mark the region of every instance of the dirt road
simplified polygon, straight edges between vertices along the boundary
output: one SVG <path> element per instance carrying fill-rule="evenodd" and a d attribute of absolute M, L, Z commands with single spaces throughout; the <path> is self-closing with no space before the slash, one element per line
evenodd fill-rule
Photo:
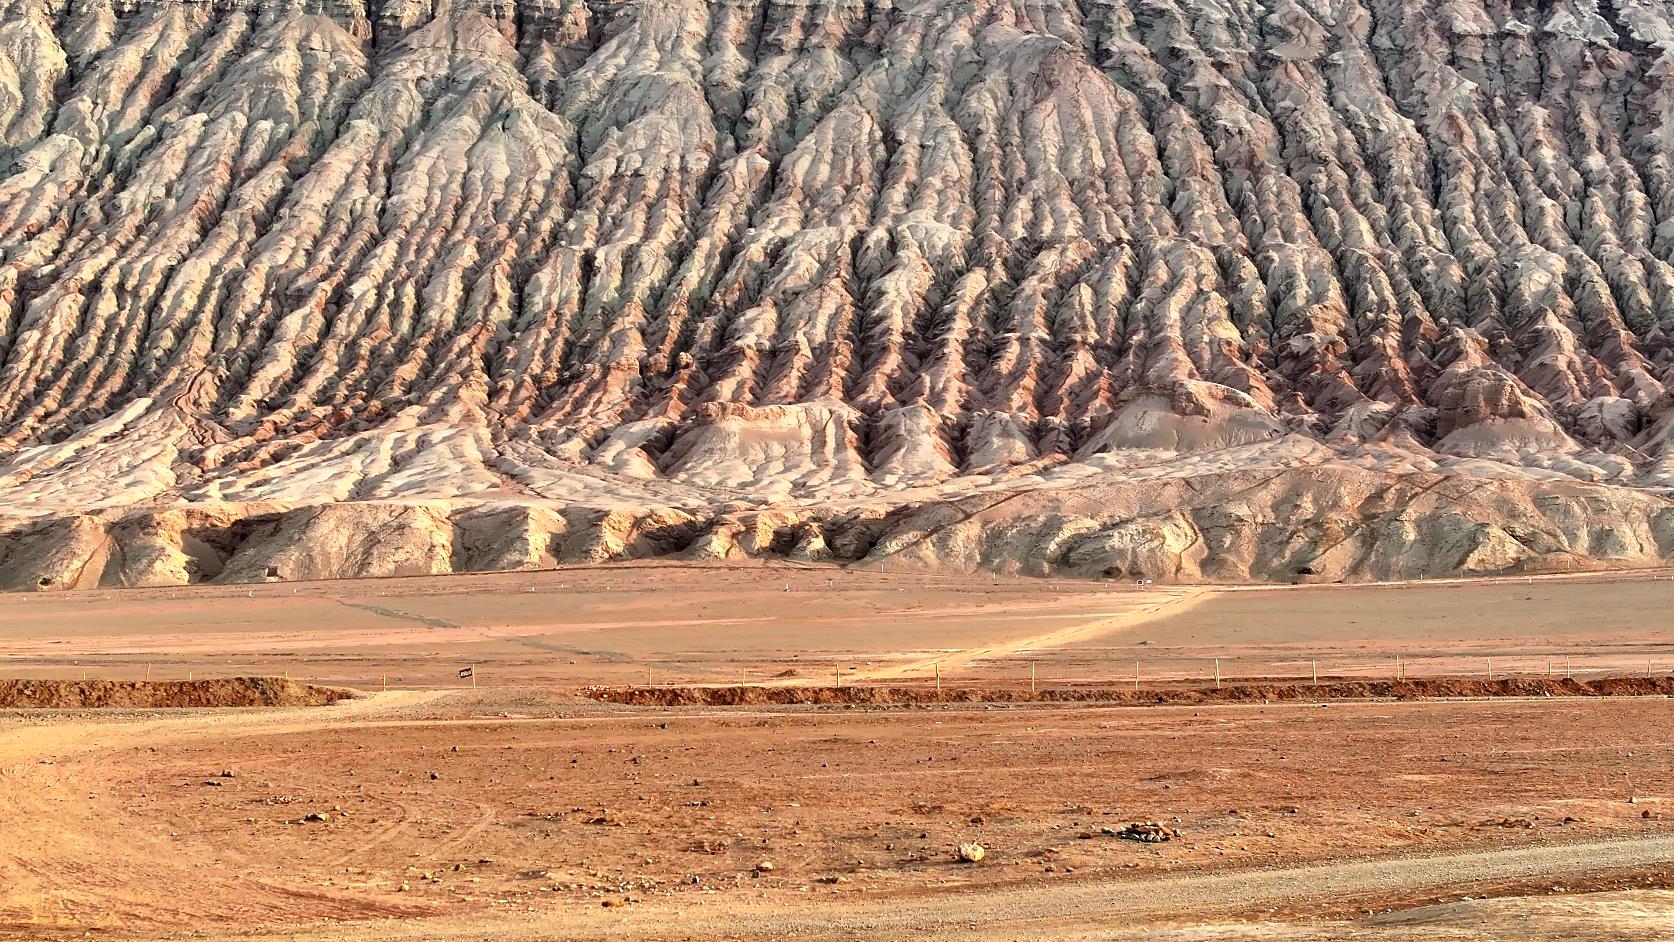
<path fill-rule="evenodd" d="M 969 939 L 977 926 L 985 939 L 1029 939 L 1041 942 L 1109 937 L 1112 930 L 1180 922 L 1210 922 L 1221 917 L 1246 917 L 1272 910 L 1324 909 L 1346 899 L 1469 886 L 1486 881 L 1567 879 L 1593 871 L 1674 863 L 1674 835 L 1619 840 L 1433 855 L 1411 855 L 1227 874 L 1194 874 L 1143 880 L 1097 879 L 1053 887 L 991 888 L 923 897 L 892 897 L 851 902 L 805 901 L 789 910 L 782 900 L 661 901 L 615 910 L 578 910 L 564 916 L 562 936 L 571 940 L 755 939 Z M 555 939 L 550 919 L 477 916 L 310 930 L 292 938 L 349 942 L 446 938 L 458 942 Z M 1674 923 L 1642 924 L 1643 936 L 1625 935 L 1613 938 L 1665 938 Z M 1280 939 L 1284 934 L 1270 927 L 1259 937 Z"/>
<path fill-rule="evenodd" d="M 949 676 L 957 675 L 979 660 L 1001 661 L 1032 649 L 1052 649 L 1074 642 L 1097 638 L 1104 643 L 1123 630 L 1145 624 L 1160 617 L 1181 615 L 1209 595 L 1205 589 L 1185 589 L 1174 591 L 1130 595 L 1132 606 L 1129 610 L 1117 613 L 1103 613 L 1079 623 L 1036 634 L 1017 635 L 888 667 L 862 671 L 851 677 L 854 682 L 865 683 L 924 677 L 938 670 Z"/>

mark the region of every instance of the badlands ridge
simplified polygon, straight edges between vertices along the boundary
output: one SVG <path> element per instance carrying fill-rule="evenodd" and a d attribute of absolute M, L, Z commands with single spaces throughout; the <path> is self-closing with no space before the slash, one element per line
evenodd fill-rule
<path fill-rule="evenodd" d="M 654 557 L 706 560 L 764 557 L 1156 580 L 1378 579 L 1665 564 L 1674 553 L 1674 72 L 1674 9 L 1650 0 L 217 0 L 0 0 L 0 587 L 29 589 L 431 573 Z"/>

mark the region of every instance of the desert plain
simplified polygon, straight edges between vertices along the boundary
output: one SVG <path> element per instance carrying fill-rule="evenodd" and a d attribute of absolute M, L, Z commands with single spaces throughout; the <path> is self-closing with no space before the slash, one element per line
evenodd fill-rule
<path fill-rule="evenodd" d="M 829 566 L 651 564 L 494 575 L 69 593 L 0 597 L 0 674 L 66 692 L 62 705 L 0 713 L 0 936 L 141 939 L 1129 939 L 1638 939 L 1674 932 L 1674 705 L 1664 696 L 1333 697 L 1142 705 L 1035 701 L 1028 692 L 1132 689 L 1213 689 L 1216 658 L 1226 687 L 1280 688 L 1391 679 L 1592 678 L 1674 674 L 1665 616 L 1670 572 L 1377 585 L 1212 588 L 852 571 Z M 266 676 L 357 693 L 330 706 L 82 709 L 76 689 L 150 677 L 155 682 Z M 908 691 L 892 701 L 628 707 L 599 699 L 610 690 L 845 688 Z M 1155 822 L 1176 833 L 1161 844 L 1123 839 L 1129 825 Z"/>

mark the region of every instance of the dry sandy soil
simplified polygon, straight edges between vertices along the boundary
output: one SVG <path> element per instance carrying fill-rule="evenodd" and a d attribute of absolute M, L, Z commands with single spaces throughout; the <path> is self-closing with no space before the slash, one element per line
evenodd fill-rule
<path fill-rule="evenodd" d="M 1033 668 L 1041 683 L 1132 679 L 1136 660 L 1144 679 L 1210 678 L 1217 657 L 1226 676 L 1308 677 L 1316 660 L 1322 675 L 1392 676 L 1398 654 L 1408 675 L 1485 674 L 1493 657 L 1495 674 L 1561 672 L 1566 657 L 1576 675 L 1674 669 L 1674 639 L 1660 615 L 1674 603 L 1674 572 L 1425 582 L 1375 586 L 1179 587 L 1022 578 L 881 573 L 824 566 L 714 566 L 650 563 L 502 574 L 284 584 L 0 595 L 0 673 L 15 676 L 157 679 L 289 672 L 293 678 L 360 688 L 460 686 L 454 671 L 473 663 L 483 685 L 643 683 L 649 667 L 654 683 L 758 683 L 790 670 L 801 680 L 862 679 L 929 683 L 938 664 L 945 679 L 1024 682 Z"/>
<path fill-rule="evenodd" d="M 1441 659 L 1577 657 L 1576 672 L 1673 655 L 1656 614 L 1674 585 L 1651 576 L 1349 589 L 1187 590 L 1010 580 L 963 582 L 800 569 L 705 570 L 663 566 L 437 580 L 329 584 L 0 598 L 0 646 L 12 676 L 69 678 L 264 672 L 362 687 L 365 697 L 314 708 L 17 712 L 0 716 L 0 935 L 328 939 L 863 938 L 1537 940 L 1663 938 L 1674 932 L 1674 747 L 1667 739 L 1674 708 L 1666 698 L 1123 707 L 991 704 L 901 709 L 855 707 L 629 708 L 585 699 L 581 686 L 657 679 L 816 682 L 841 658 L 848 682 L 921 683 L 924 665 L 942 662 L 948 684 L 1021 684 L 1016 668 L 1038 660 L 1046 684 L 1094 674 L 1106 652 L 1170 648 L 1182 660 L 1229 648 L 1228 663 L 1287 661 L 1315 649 L 1368 673 L 1395 651 Z M 1143 845 L 1108 834 L 1136 821 L 1162 821 L 1181 833 L 1170 843 Z M 981 864 L 959 863 L 957 846 L 976 840 L 989 850 Z M 451 675 L 461 663 L 479 664 L 478 690 Z"/>

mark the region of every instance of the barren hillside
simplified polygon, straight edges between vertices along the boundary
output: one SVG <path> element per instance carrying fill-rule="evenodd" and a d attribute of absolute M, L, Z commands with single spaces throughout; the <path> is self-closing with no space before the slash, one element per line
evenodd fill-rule
<path fill-rule="evenodd" d="M 650 556 L 775 556 L 1155 579 L 1380 578 L 1660 563 L 1674 557 L 1674 341 L 1674 8 L 1660 0 L 723 0 L 214 0 L 0 0 L 0 586 L 35 588 L 444 572 Z"/>

